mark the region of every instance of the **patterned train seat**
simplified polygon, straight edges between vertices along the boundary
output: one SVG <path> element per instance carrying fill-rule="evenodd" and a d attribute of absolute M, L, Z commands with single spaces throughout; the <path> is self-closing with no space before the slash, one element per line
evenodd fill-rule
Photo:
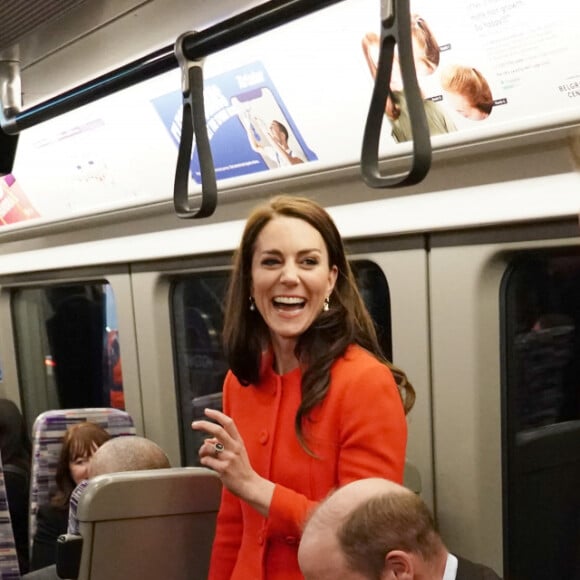
<path fill-rule="evenodd" d="M 0 460 L 0 579 L 5 580 L 18 580 L 21 578 L 16 550 L 9 509 L 2 465 Z"/>
<path fill-rule="evenodd" d="M 89 480 L 83 480 L 76 486 L 71 495 L 69 509 L 69 514 L 67 534 L 76 535 L 80 535 L 80 531 L 77 513 L 79 500 L 82 495 L 89 484 Z"/>
<path fill-rule="evenodd" d="M 85 421 L 90 421 L 98 424 L 108 431 L 113 437 L 123 435 L 135 435 L 135 429 L 133 420 L 127 412 L 112 408 L 88 408 L 86 409 L 74 409 L 46 411 L 38 416 L 34 423 L 32 431 L 33 443 L 33 455 L 31 479 L 29 541 L 31 547 L 36 527 L 36 515 L 39 506 L 48 503 L 51 496 L 56 490 L 55 475 L 63 438 L 68 427 Z"/>

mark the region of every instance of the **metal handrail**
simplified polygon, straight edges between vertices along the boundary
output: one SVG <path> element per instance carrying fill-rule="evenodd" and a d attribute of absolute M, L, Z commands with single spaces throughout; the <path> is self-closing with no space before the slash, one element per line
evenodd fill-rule
<path fill-rule="evenodd" d="M 4 119 L 0 121 L 0 125 L 6 134 L 16 134 L 23 130 L 63 114 L 178 67 L 178 62 L 172 44 L 106 73 L 94 79 L 14 114 L 5 112 Z M 234 16 L 184 39 L 183 44 L 183 52 L 186 58 L 193 61 L 227 48 L 301 17 L 338 3 L 344 0 L 271 0 L 260 5 Z"/>
<path fill-rule="evenodd" d="M 217 205 L 217 185 L 204 111 L 202 62 L 204 57 L 343 0 L 272 0 L 222 22 L 203 31 L 181 35 L 175 45 L 157 51 L 24 111 L 5 110 L 0 125 L 5 135 L 14 135 L 20 131 L 167 71 L 179 65 L 182 70 L 183 115 L 182 120 L 182 129 L 174 182 L 174 208 L 179 218 L 200 218 L 212 215 Z M 202 190 L 200 203 L 190 202 L 188 191 L 190 161 L 194 135 L 200 166 Z"/>
<path fill-rule="evenodd" d="M 202 62 L 204 57 L 343 0 L 271 0 L 199 32 L 181 35 L 175 45 L 165 47 L 20 112 L 16 107 L 6 108 L 0 116 L 0 128 L 5 135 L 16 135 L 21 131 L 180 66 L 182 70 L 183 114 L 182 129 L 174 187 L 174 203 L 177 214 L 185 218 L 206 217 L 212 214 L 217 204 L 217 185 L 203 108 L 203 85 Z M 409 0 L 381 0 L 381 48 L 373 94 L 364 134 L 361 158 L 361 168 L 364 180 L 370 187 L 392 187 L 417 183 L 425 176 L 430 167 L 431 147 L 428 128 L 420 92 L 415 75 L 410 30 Z M 399 45 L 399 49 L 403 80 L 409 106 L 413 137 L 413 160 L 411 169 L 407 175 L 381 176 L 378 170 L 378 147 L 386 100 L 388 96 L 395 43 Z M 201 204 L 191 207 L 188 193 L 189 165 L 194 135 L 200 162 L 202 189 Z"/>

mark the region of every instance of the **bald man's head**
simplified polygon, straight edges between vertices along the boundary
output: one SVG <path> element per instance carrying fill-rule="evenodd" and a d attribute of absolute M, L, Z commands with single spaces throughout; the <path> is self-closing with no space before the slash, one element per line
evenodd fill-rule
<path fill-rule="evenodd" d="M 157 444 L 150 440 L 142 437 L 130 435 L 117 437 L 108 441 L 99 448 L 91 458 L 89 466 L 89 478 L 99 475 L 119 472 L 169 468 L 170 463 L 166 454 Z"/>
<path fill-rule="evenodd" d="M 410 491 L 401 485 L 385 479 L 377 478 L 370 478 L 354 481 L 333 492 L 326 500 L 322 502 L 310 519 L 304 531 L 304 535 L 313 527 L 336 529 L 358 506 L 372 498 L 381 495 L 402 496 L 415 495 Z"/>
<path fill-rule="evenodd" d="M 347 484 L 329 496 L 315 511 L 305 526 L 298 554 L 300 566 L 307 580 L 334 580 L 339 577 L 345 580 L 381 579 L 390 552 L 407 553 L 417 560 L 423 560 L 427 568 L 430 561 L 446 555 L 446 551 L 434 527 L 432 516 L 423 501 L 411 491 L 391 481 L 377 478 L 369 478 Z"/>

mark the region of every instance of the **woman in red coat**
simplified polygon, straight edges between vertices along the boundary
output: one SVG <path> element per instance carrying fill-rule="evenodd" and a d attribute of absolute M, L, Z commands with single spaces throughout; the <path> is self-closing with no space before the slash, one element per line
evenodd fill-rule
<path fill-rule="evenodd" d="M 377 341 L 374 326 L 357 289 L 337 228 L 325 210 L 307 198 L 280 196 L 257 208 L 248 219 L 236 257 L 226 305 L 224 339 L 231 369 L 224 382 L 224 413 L 207 408 L 208 421 L 195 421 L 192 427 L 210 434 L 200 449 L 201 464 L 218 472 L 224 485 L 209 578 L 213 580 L 296 580 L 302 578 L 297 561 L 297 550 L 302 527 L 311 509 L 332 490 L 351 481 L 369 477 L 381 477 L 402 483 L 407 435 L 405 413 L 413 405 L 414 393 L 404 374 L 384 359 Z"/>

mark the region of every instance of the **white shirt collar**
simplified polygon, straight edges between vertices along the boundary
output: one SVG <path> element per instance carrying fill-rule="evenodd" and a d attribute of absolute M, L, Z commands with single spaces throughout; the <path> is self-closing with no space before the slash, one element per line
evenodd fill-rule
<path fill-rule="evenodd" d="M 448 553 L 446 565 L 443 576 L 442 580 L 455 580 L 457 572 L 458 565 L 458 561 L 456 557 L 450 553 Z"/>

